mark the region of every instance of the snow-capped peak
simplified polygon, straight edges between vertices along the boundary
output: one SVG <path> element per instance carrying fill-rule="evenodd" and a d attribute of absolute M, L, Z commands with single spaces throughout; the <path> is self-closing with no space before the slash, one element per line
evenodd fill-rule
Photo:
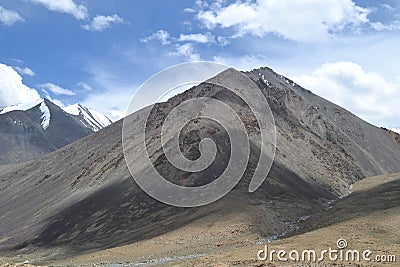
<path fill-rule="evenodd" d="M 0 108 L 0 114 L 4 114 L 9 112 L 17 110 L 21 110 L 24 111 L 32 108 L 38 105 L 44 101 L 45 100 L 40 98 L 27 103 L 21 103 L 4 107 Z"/>
<path fill-rule="evenodd" d="M 70 114 L 75 116 L 79 116 L 80 121 L 87 127 L 91 128 L 93 131 L 97 131 L 113 123 L 112 122 L 112 121 L 104 115 L 92 109 L 88 108 L 85 107 L 79 104 L 74 104 L 72 105 L 64 108 L 64 111 Z"/>
<path fill-rule="evenodd" d="M 41 99 L 34 100 L 28 103 L 21 104 L 17 104 L 1 108 L 0 109 L 0 114 L 4 114 L 9 113 L 9 112 L 18 110 L 25 111 L 33 108 L 39 105 L 40 105 L 39 108 L 42 113 L 41 118 L 41 125 L 43 129 L 47 129 L 49 127 L 50 121 L 50 115 L 51 117 L 50 111 L 47 105 L 46 104 L 44 99 L 40 98 Z"/>
<path fill-rule="evenodd" d="M 80 109 L 81 111 L 80 104 L 76 103 L 76 104 L 71 105 L 64 108 L 62 109 L 66 112 L 72 115 L 76 115 L 76 116 L 80 114 Z"/>

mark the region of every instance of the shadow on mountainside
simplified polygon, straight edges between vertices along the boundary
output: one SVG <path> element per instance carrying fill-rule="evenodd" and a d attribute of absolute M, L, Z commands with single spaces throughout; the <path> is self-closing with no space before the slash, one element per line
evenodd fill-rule
<path fill-rule="evenodd" d="M 266 208 L 266 203 L 273 203 L 278 213 L 284 218 L 296 220 L 300 216 L 318 211 L 322 200 L 332 198 L 331 194 L 306 182 L 294 173 L 282 166 L 275 163 L 269 176 L 259 190 L 254 193 L 248 193 L 249 177 L 244 178 L 233 191 L 222 199 L 209 205 L 198 208 L 178 208 L 164 204 L 153 199 L 143 192 L 136 184 L 133 179 L 128 179 L 98 191 L 79 202 L 62 211 L 49 219 L 47 225 L 41 233 L 33 239 L 20 244 L 13 249 L 30 253 L 38 249 L 46 250 L 61 247 L 66 252 L 56 256 L 60 258 L 69 257 L 119 246 L 149 239 L 177 229 L 203 217 L 221 213 L 248 213 L 249 224 L 253 225 L 252 232 L 264 236 L 271 225 L 266 226 L 270 210 Z M 259 215 L 262 219 L 256 219 L 250 213 Z M 282 221 L 275 221 L 276 226 L 281 227 Z"/>

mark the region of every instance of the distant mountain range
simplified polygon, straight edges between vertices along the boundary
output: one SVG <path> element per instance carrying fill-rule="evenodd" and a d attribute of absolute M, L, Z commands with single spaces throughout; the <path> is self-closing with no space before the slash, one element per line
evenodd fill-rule
<path fill-rule="evenodd" d="M 0 164 L 7 164 L 27 161 L 35 159 L 76 141 L 111 124 L 113 122 L 102 114 L 92 109 L 87 108 L 77 104 L 67 107 L 63 109 L 47 99 L 40 99 L 28 105 L 16 105 L 0 108 Z"/>

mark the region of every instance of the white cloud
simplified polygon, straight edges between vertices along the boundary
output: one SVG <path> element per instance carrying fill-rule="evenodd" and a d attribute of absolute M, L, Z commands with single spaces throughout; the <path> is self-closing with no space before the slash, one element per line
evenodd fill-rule
<path fill-rule="evenodd" d="M 23 68 L 19 67 L 14 67 L 14 68 L 19 74 L 23 75 L 27 75 L 32 77 L 36 75 L 34 71 L 27 67 Z"/>
<path fill-rule="evenodd" d="M 183 57 L 190 61 L 200 61 L 201 59 L 201 57 L 199 53 L 195 52 L 194 47 L 195 46 L 191 43 L 187 43 L 182 45 L 177 45 L 176 50 L 175 52 L 171 52 L 170 55 L 178 56 L 182 56 Z"/>
<path fill-rule="evenodd" d="M 223 1 L 218 1 L 209 7 L 202 7 L 197 16 L 200 21 L 209 29 L 216 27 L 235 29 L 235 37 L 249 34 L 261 37 L 271 33 L 276 34 L 287 39 L 307 42 L 325 40 L 329 38 L 333 33 L 341 31 L 346 28 L 359 26 L 368 22 L 368 16 L 370 10 L 356 5 L 352 0 L 326 0 L 322 1 L 310 0 L 258 0 L 254 1 L 238 1 L 234 3 L 223 6 Z"/>
<path fill-rule="evenodd" d="M 87 19 L 88 15 L 88 11 L 86 6 L 80 4 L 76 4 L 74 1 L 70 0 L 27 0 L 35 4 L 41 5 L 48 9 L 48 10 L 57 12 L 64 13 L 74 16 L 77 19 L 82 20 Z"/>
<path fill-rule="evenodd" d="M 358 64 L 351 62 L 338 62 L 325 64 L 309 75 L 304 75 L 293 78 L 297 83 L 319 95 L 347 109 L 366 120 L 376 125 L 389 127 L 400 124 L 400 110 L 398 106 L 400 102 L 400 78 L 392 82 L 386 80 L 381 76 L 374 72 L 367 72 Z"/>
<path fill-rule="evenodd" d="M 39 86 L 41 89 L 48 90 L 50 91 L 56 95 L 66 95 L 71 96 L 76 95 L 72 90 L 63 88 L 59 86 L 52 83 L 47 83 L 43 84 L 40 84 Z"/>
<path fill-rule="evenodd" d="M 157 40 L 161 41 L 161 44 L 164 45 L 170 44 L 170 35 L 167 31 L 163 30 L 160 30 L 147 37 L 142 38 L 141 41 L 141 42 L 146 43 L 151 42 L 149 41 Z"/>
<path fill-rule="evenodd" d="M 200 33 L 196 34 L 190 34 L 184 35 L 186 34 L 180 34 L 178 41 L 183 42 L 188 42 L 207 43 L 211 43 L 215 41 L 215 37 L 209 33 L 203 34 Z"/>
<path fill-rule="evenodd" d="M 115 14 L 107 16 L 102 15 L 98 15 L 93 18 L 90 24 L 86 24 L 82 26 L 84 29 L 92 31 L 102 31 L 106 29 L 111 28 L 113 25 L 120 24 L 124 23 L 124 19 L 121 17 Z"/>
<path fill-rule="evenodd" d="M 1 6 L 0 7 L 0 22 L 5 25 L 8 26 L 10 26 L 17 22 L 22 21 L 24 21 L 24 19 L 20 16 L 18 12 L 11 10 L 6 9 Z"/>
<path fill-rule="evenodd" d="M 32 89 L 25 85 L 22 80 L 22 77 L 11 67 L 0 63 L 0 107 L 18 104 L 28 104 L 39 99 L 40 97 L 38 93 L 35 89 Z"/>
<path fill-rule="evenodd" d="M 377 31 L 393 31 L 400 30 L 400 20 L 396 20 L 389 23 L 385 24 L 384 24 L 381 22 L 374 22 L 370 24 L 373 29 Z"/>
<path fill-rule="evenodd" d="M 184 12 L 189 13 L 195 13 L 196 12 L 195 9 L 191 8 L 186 8 L 185 7 Z"/>
<path fill-rule="evenodd" d="M 84 82 L 79 82 L 77 85 L 83 89 L 85 91 L 91 91 L 92 89 L 92 87 L 91 86 Z"/>

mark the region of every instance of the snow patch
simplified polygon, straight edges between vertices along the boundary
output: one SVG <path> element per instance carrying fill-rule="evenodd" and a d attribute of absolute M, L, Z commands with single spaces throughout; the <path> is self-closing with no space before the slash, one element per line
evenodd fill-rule
<path fill-rule="evenodd" d="M 271 86 L 267 79 L 266 80 L 265 75 L 260 72 L 259 75 L 261 78 L 262 82 L 268 86 L 269 88 Z"/>
<path fill-rule="evenodd" d="M 18 110 L 25 111 L 30 109 L 38 105 L 45 100 L 41 99 L 37 99 L 33 101 L 28 103 L 21 103 L 0 108 L 0 114 L 4 114 L 13 111 Z"/>
<path fill-rule="evenodd" d="M 79 104 L 75 104 L 64 108 L 64 111 L 72 115 L 79 116 L 80 116 L 79 120 L 80 118 L 81 123 L 90 128 L 95 132 L 105 127 L 109 126 L 109 125 L 113 122 L 104 115 L 92 109 L 84 107 Z"/>
<path fill-rule="evenodd" d="M 75 115 L 79 115 L 80 113 L 80 105 L 78 104 L 73 104 L 75 105 L 68 106 L 64 108 L 64 111 L 70 114 Z"/>
<path fill-rule="evenodd" d="M 49 126 L 50 122 L 50 118 L 51 116 L 49 108 L 47 106 L 44 101 L 43 101 L 39 107 L 42 113 L 41 120 L 41 124 L 43 128 L 43 129 L 47 129 Z"/>
<path fill-rule="evenodd" d="M 91 114 L 98 123 L 103 127 L 105 127 L 111 124 L 113 122 L 104 115 L 92 109 L 88 109 Z"/>

